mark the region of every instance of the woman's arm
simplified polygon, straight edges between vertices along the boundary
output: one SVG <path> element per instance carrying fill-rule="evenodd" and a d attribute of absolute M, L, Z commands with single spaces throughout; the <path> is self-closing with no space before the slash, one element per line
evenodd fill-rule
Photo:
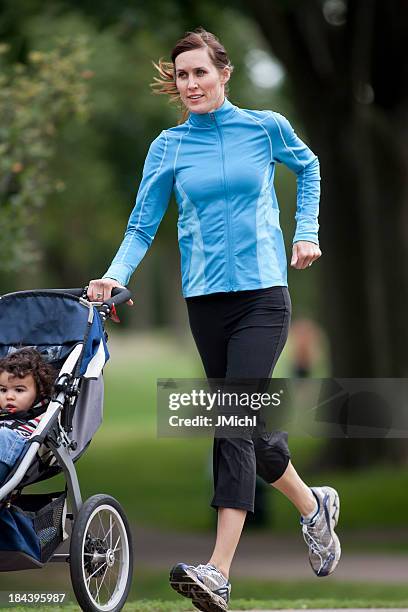
<path fill-rule="evenodd" d="M 170 160 L 169 145 L 165 130 L 153 141 L 146 158 L 142 179 L 136 199 L 135 205 L 129 219 L 124 239 L 108 270 L 104 276 L 116 280 L 123 285 L 127 284 L 133 272 L 142 259 L 153 240 L 159 225 L 168 206 L 173 187 L 173 168 Z"/>
<path fill-rule="evenodd" d="M 152 242 L 169 203 L 173 187 L 173 168 L 170 159 L 169 145 L 165 130 L 152 143 L 145 161 L 142 179 L 138 191 L 135 204 L 130 216 L 124 238 L 110 266 L 102 279 L 91 280 L 89 284 L 88 295 L 90 299 L 99 300 L 109 298 L 111 287 L 127 285 L 132 274 L 144 256 Z"/>
<path fill-rule="evenodd" d="M 319 227 L 318 220 L 320 193 L 320 168 L 318 158 L 310 149 L 296 134 L 287 119 L 278 113 L 271 112 L 269 123 L 272 140 L 272 147 L 274 162 L 283 163 L 297 175 L 297 198 L 296 229 L 293 241 L 294 245 L 291 263 L 295 268 L 303 269 L 308 266 L 322 254 L 319 248 L 318 231 Z"/>

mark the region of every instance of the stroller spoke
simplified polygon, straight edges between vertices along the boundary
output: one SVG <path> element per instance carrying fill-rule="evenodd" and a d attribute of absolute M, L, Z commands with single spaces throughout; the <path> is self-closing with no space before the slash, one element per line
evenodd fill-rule
<path fill-rule="evenodd" d="M 105 542 L 109 535 L 109 548 L 112 548 L 112 532 L 114 524 L 113 523 L 112 519 L 112 515 L 110 515 L 110 526 L 109 531 L 108 531 L 103 539 Z"/>
<path fill-rule="evenodd" d="M 109 571 L 107 575 L 107 582 L 106 580 L 104 586 L 107 592 L 109 601 L 111 599 L 113 594 L 115 590 L 115 587 L 112 591 L 111 582 L 112 571 Z M 116 585 L 117 579 L 114 584 L 114 588 Z"/>
<path fill-rule="evenodd" d="M 111 572 L 109 572 L 107 577 L 107 581 L 108 583 L 105 587 L 110 595 L 111 593 Z"/>
<path fill-rule="evenodd" d="M 99 595 L 98 580 L 96 577 L 95 582 L 96 580 L 96 586 L 97 590 L 94 598 L 97 602 L 99 604 L 100 604 Z"/>
<path fill-rule="evenodd" d="M 97 591 L 96 595 L 98 599 L 98 603 L 100 603 L 99 594 L 101 588 L 104 583 L 104 580 L 107 572 L 109 568 L 108 569 L 108 565 L 105 569 L 103 576 L 102 576 L 100 584 L 98 588 L 97 587 Z"/>
<path fill-rule="evenodd" d="M 92 577 L 100 571 L 104 565 L 107 565 L 107 563 L 106 561 L 96 569 L 87 579 L 88 586 Z M 97 582 L 97 577 L 96 580 Z"/>
<path fill-rule="evenodd" d="M 102 523 L 101 513 L 98 513 L 98 516 L 102 532 L 102 536 L 101 539 L 105 540 L 105 534 L 103 522 Z"/>
<path fill-rule="evenodd" d="M 120 534 L 119 537 L 118 537 L 114 546 L 113 550 L 115 553 L 117 549 L 118 551 L 117 546 L 120 540 Z"/>

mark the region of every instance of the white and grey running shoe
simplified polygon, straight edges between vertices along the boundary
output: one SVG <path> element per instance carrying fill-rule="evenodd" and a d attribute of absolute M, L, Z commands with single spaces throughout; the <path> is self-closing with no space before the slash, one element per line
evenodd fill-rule
<path fill-rule="evenodd" d="M 195 566 L 179 563 L 173 567 L 170 573 L 170 586 L 183 596 L 191 598 L 195 607 L 204 612 L 224 612 L 228 610 L 231 588 L 229 581 L 219 572 L 215 566 L 208 564 L 203 564 Z"/>
<path fill-rule="evenodd" d="M 341 554 L 341 548 L 339 540 L 334 530 L 338 522 L 340 507 L 339 497 L 336 490 L 327 486 L 311 488 L 317 500 L 319 507 L 315 518 L 308 522 L 301 518 L 302 530 L 304 539 L 309 549 L 309 558 L 310 564 L 315 574 L 320 577 L 327 576 L 333 572 L 339 561 Z"/>

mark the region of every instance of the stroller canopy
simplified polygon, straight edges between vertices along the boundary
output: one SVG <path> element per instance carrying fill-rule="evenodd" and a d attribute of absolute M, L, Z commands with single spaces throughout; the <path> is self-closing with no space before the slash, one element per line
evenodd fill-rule
<path fill-rule="evenodd" d="M 65 293 L 46 291 L 24 291 L 0 296 L 0 358 L 20 348 L 29 346 L 37 349 L 48 361 L 56 363 L 63 361 L 75 345 L 84 342 L 84 349 L 78 365 L 78 374 L 97 379 L 105 362 L 109 358 L 102 326 L 99 315 L 90 304 L 78 297 Z M 92 362 L 98 362 L 98 371 L 92 371 Z"/>
<path fill-rule="evenodd" d="M 73 375 L 83 378 L 80 394 L 76 402 L 72 425 L 72 437 L 77 443 L 77 448 L 70 453 L 74 461 L 82 453 L 101 423 L 103 410 L 103 390 L 102 369 L 109 356 L 105 339 L 105 334 L 99 314 L 89 302 L 69 293 L 43 290 L 19 292 L 0 296 L 0 358 L 24 347 L 33 347 L 41 353 L 58 371 L 76 345 L 83 344 L 80 356 L 74 368 Z M 29 481 L 35 483 L 38 473 L 34 471 Z"/>

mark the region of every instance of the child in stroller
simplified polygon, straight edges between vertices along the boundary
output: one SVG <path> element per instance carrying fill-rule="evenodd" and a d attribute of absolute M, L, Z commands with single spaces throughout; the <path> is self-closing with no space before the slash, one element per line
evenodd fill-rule
<path fill-rule="evenodd" d="M 131 584 L 133 564 L 132 539 L 128 520 L 119 502 L 107 493 L 98 493 L 83 501 L 75 464 L 86 450 L 102 422 L 103 406 L 103 368 L 108 358 L 104 323 L 115 311 L 114 307 L 130 299 L 127 289 L 112 291 L 113 297 L 101 303 L 89 302 L 85 288 L 74 289 L 22 291 L 0 296 L 0 359 L 9 363 L 18 357 L 18 352 L 36 349 L 46 363 L 57 369 L 49 402 L 44 412 L 34 418 L 35 427 L 26 439 L 26 444 L 0 483 L 0 572 L 40 569 L 49 562 L 69 562 L 72 586 L 81 609 L 87 612 L 119 612 L 125 604 Z M 41 493 L 23 492 L 25 487 L 63 473 L 66 483 L 64 491 Z M 36 406 L 36 393 L 45 391 L 29 384 L 29 399 L 22 404 L 6 399 L 1 406 L 12 410 Z M 1 378 L 2 390 L 7 389 L 9 378 L 9 365 Z M 12 412 L 13 417 L 19 418 L 22 413 Z"/>
<path fill-rule="evenodd" d="M 44 413 L 49 402 L 55 375 L 53 367 L 44 361 L 37 350 L 25 347 L 0 360 L 0 485 L 4 482 L 9 472 L 28 446 L 28 440 L 38 425 Z"/>

